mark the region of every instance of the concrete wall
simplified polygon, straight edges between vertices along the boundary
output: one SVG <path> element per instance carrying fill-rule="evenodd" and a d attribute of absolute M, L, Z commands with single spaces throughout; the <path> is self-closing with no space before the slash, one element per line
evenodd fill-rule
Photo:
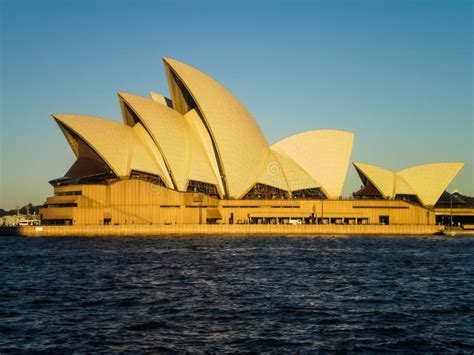
<path fill-rule="evenodd" d="M 379 224 L 379 216 L 388 216 L 391 224 L 422 225 L 435 224 L 435 212 L 403 201 L 385 200 L 219 200 L 208 196 L 178 192 L 139 180 L 121 180 L 108 185 L 84 185 L 55 187 L 55 193 L 63 193 L 67 191 L 81 191 L 81 195 L 51 197 L 47 199 L 48 208 L 41 209 L 40 213 L 43 220 L 70 219 L 74 225 L 102 225 L 105 218 L 111 218 L 111 224 L 126 225 L 175 224 L 198 224 L 200 217 L 205 224 L 208 211 L 217 209 L 222 217 L 219 223 L 228 224 L 232 214 L 234 222 L 247 221 L 249 217 L 307 218 L 313 215 L 318 218 L 331 218 L 362 219 L 369 224 Z M 55 207 L 54 203 L 76 203 L 78 207 Z"/>
<path fill-rule="evenodd" d="M 72 226 L 22 226 L 15 229 L 15 234 L 23 236 L 85 236 L 89 237 L 100 236 L 170 236 L 203 235 L 215 236 L 228 235 L 246 235 L 250 236 L 273 235 L 292 236 L 305 235 L 375 235 L 430 235 L 438 233 L 444 229 L 440 226 L 428 225 L 315 225 L 133 225 L 84 226 L 78 225 Z"/>

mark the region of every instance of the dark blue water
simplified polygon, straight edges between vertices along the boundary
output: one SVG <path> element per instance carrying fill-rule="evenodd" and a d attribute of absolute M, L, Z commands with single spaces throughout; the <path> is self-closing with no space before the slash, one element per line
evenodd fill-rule
<path fill-rule="evenodd" d="M 112 238 L 5 238 L 0 238 L 0 352 L 53 351 L 104 352 L 224 352 L 247 351 L 266 352 L 369 351 L 474 352 L 474 238 L 416 237 L 315 237 L 266 237 Z"/>

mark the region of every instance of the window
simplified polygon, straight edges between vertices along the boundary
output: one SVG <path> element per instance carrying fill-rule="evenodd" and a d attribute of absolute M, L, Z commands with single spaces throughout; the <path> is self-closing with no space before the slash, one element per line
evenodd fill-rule
<path fill-rule="evenodd" d="M 160 176 L 148 173 L 135 170 L 132 170 L 130 174 L 130 179 L 142 180 L 147 182 L 161 186 L 166 187 L 163 181 Z"/>
<path fill-rule="evenodd" d="M 288 199 L 288 192 L 265 184 L 257 183 L 244 197 L 243 199 L 253 200 L 256 199 L 262 199 L 266 200 L 277 199 Z"/>
<path fill-rule="evenodd" d="M 82 195 L 82 191 L 66 191 L 62 192 L 57 192 L 56 191 L 55 196 L 65 196 L 78 195 Z"/>
<path fill-rule="evenodd" d="M 217 189 L 216 185 L 194 180 L 189 180 L 187 188 L 187 192 L 200 193 L 202 193 L 211 196 L 217 197 L 218 195 Z"/>
<path fill-rule="evenodd" d="M 292 198 L 297 199 L 323 199 L 326 197 L 325 196 L 319 188 L 308 188 L 310 189 L 305 189 L 293 191 L 292 194 Z"/>

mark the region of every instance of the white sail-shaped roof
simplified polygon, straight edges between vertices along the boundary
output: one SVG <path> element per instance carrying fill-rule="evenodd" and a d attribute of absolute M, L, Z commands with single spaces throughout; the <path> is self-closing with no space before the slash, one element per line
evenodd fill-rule
<path fill-rule="evenodd" d="M 68 173 L 73 177 L 75 172 L 84 173 L 84 167 L 96 168 L 109 174 L 111 169 L 119 177 L 129 177 L 133 170 L 160 176 L 165 186 L 180 191 L 187 191 L 190 185 L 194 189 L 204 187 L 198 182 L 215 185 L 221 198 L 241 199 L 257 184 L 267 185 L 291 193 L 301 190 L 319 188 L 328 198 L 337 198 L 341 196 L 355 135 L 351 132 L 332 130 L 317 130 L 300 133 L 281 140 L 270 147 L 253 117 L 234 95 L 212 78 L 193 67 L 173 59 L 163 58 L 172 101 L 162 95 L 150 92 L 151 99 L 127 93 L 118 93 L 125 125 L 96 117 L 79 115 L 53 115 L 76 156 L 80 156 Z M 421 165 L 395 172 L 369 164 L 353 163 L 363 182 L 374 186 L 383 197 L 390 199 L 405 197 L 399 195 L 415 195 L 424 206 L 433 206 L 450 183 L 463 167 L 464 163 L 441 163 Z M 295 197 L 308 196 L 305 191 L 300 191 Z M 370 189 L 363 189 L 368 195 L 374 191 Z M 275 191 L 275 196 L 284 196 L 281 192 Z"/>
<path fill-rule="evenodd" d="M 381 194 L 385 198 L 390 199 L 394 197 L 394 182 L 395 174 L 394 172 L 374 165 L 363 163 L 354 163 L 354 165 L 361 178 L 364 177 L 368 179 L 371 183 Z"/>
<path fill-rule="evenodd" d="M 165 68 L 167 75 L 174 108 L 183 114 L 194 108 L 198 109 L 210 134 L 223 180 L 224 187 L 227 191 L 227 197 L 234 198 L 241 198 L 250 187 L 255 184 L 260 169 L 267 157 L 268 143 L 253 117 L 234 95 L 214 79 L 195 68 L 173 59 L 164 58 Z"/>
<path fill-rule="evenodd" d="M 153 140 L 141 123 L 138 123 L 133 126 L 133 130 L 138 138 L 149 150 L 155 159 L 162 172 L 161 177 L 166 187 L 173 188 L 173 184 L 165 163 L 163 157 L 160 152 Z M 136 171 L 141 169 L 135 168 Z"/>
<path fill-rule="evenodd" d="M 350 132 L 334 130 L 313 130 L 293 135 L 278 142 L 271 146 L 272 149 L 285 154 L 292 159 L 300 166 L 316 181 L 320 184 L 323 191 L 329 198 L 337 198 L 341 195 L 347 171 L 352 149 L 354 138 L 354 134 Z"/>
<path fill-rule="evenodd" d="M 394 192 L 394 196 L 398 194 L 401 195 L 416 195 L 416 193 L 413 189 L 401 175 L 397 173 L 394 174 L 395 179 L 394 184 L 395 191 Z"/>
<path fill-rule="evenodd" d="M 166 106 L 144 97 L 127 93 L 119 93 L 119 97 L 121 101 L 125 124 L 132 126 L 136 123 L 133 114 L 134 113 L 139 120 L 150 134 L 164 159 L 166 165 L 170 176 L 176 189 L 180 191 L 186 191 L 188 176 L 189 154 L 189 138 L 187 132 L 187 127 L 182 115 L 176 111 Z M 133 111 L 132 115 L 127 107 Z"/>
<path fill-rule="evenodd" d="M 353 163 L 365 184 L 364 178 L 369 180 L 385 198 L 392 199 L 399 195 L 416 195 L 421 203 L 426 206 L 434 206 L 442 194 L 463 167 L 465 163 L 451 162 L 439 163 L 425 164 L 394 172 L 373 165 L 362 163 Z"/>
<path fill-rule="evenodd" d="M 132 128 L 114 121 L 92 116 L 78 115 L 69 115 L 55 114 L 53 116 L 60 126 L 65 126 L 80 137 L 83 141 L 93 149 L 114 172 L 118 177 L 129 177 L 131 170 L 138 170 L 162 177 L 163 173 L 150 151 L 137 136 Z M 71 148 L 75 151 L 75 144 L 71 144 Z M 69 134 L 68 142 L 73 137 Z"/>
<path fill-rule="evenodd" d="M 142 123 L 150 134 L 163 157 L 166 165 L 174 183 L 179 191 L 186 191 L 190 179 L 216 185 L 219 193 L 223 195 L 222 185 L 210 138 L 197 113 L 193 110 L 184 115 L 156 101 L 128 93 L 119 93 L 124 114 L 124 121 L 130 125 L 134 125 L 137 119 Z M 132 118 L 127 106 L 137 117 Z"/>
<path fill-rule="evenodd" d="M 191 157 L 188 175 L 189 180 L 201 181 L 211 184 L 216 185 L 219 194 L 222 198 L 224 195 L 224 190 L 220 176 L 218 166 L 210 137 L 196 110 L 191 110 L 183 116 L 188 127 Z"/>
<path fill-rule="evenodd" d="M 285 178 L 290 191 L 292 192 L 300 190 L 315 188 L 319 188 L 322 186 L 312 177 L 300 166 L 292 159 L 282 152 L 274 151 L 276 150 L 271 149 L 272 153 L 279 165 L 277 165 L 279 169 L 281 169 Z M 272 169 L 269 166 L 268 169 Z M 274 170 L 276 168 L 273 166 Z"/>
<path fill-rule="evenodd" d="M 287 182 L 283 167 L 277 157 L 275 152 L 269 151 L 265 164 L 261 168 L 261 170 L 256 180 L 256 183 L 264 184 L 270 186 L 274 187 L 278 189 L 290 192 L 290 188 Z"/>
<path fill-rule="evenodd" d="M 464 163 L 454 162 L 448 162 L 446 163 L 438 163 L 426 164 L 417 166 L 399 171 L 397 175 L 402 176 L 415 192 L 422 204 L 430 206 L 435 205 L 441 195 L 464 166 Z"/>
<path fill-rule="evenodd" d="M 160 94 L 153 92 L 149 92 L 149 94 L 152 100 L 156 102 L 169 107 L 172 108 L 172 101 L 164 96 Z"/>

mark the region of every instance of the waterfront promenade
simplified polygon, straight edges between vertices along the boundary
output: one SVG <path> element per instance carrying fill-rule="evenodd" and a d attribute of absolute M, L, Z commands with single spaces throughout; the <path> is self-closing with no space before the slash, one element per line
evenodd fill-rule
<path fill-rule="evenodd" d="M 205 224 L 201 225 L 195 224 L 172 224 L 170 225 L 93 225 L 85 226 L 81 225 L 69 226 L 21 226 L 13 228 L 3 229 L 0 233 L 4 235 L 14 235 L 31 237 L 52 236 L 80 236 L 84 237 L 105 236 L 168 236 L 213 235 L 217 236 L 230 235 L 246 235 L 250 236 L 277 235 L 293 236 L 298 235 L 430 235 L 443 233 L 444 227 L 436 225 L 261 225 L 253 224 L 215 225 Z"/>

